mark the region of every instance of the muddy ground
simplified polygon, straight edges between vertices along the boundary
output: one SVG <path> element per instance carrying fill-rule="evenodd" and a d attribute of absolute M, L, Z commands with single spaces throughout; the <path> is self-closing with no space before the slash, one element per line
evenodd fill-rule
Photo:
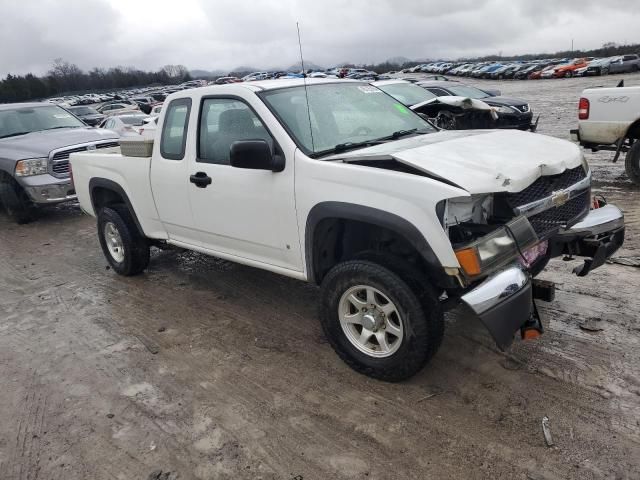
<path fill-rule="evenodd" d="M 448 315 L 447 334 L 441 351 L 423 372 L 404 384 L 381 383 L 355 373 L 340 361 L 323 338 L 316 315 L 316 288 L 266 272 L 191 253 L 155 250 L 149 272 L 136 278 L 121 278 L 108 269 L 98 245 L 94 220 L 72 205 L 53 209 L 36 223 L 17 227 L 0 214 L 0 479 L 273 479 L 640 479 L 640 269 L 613 263 L 580 280 L 569 273 L 574 264 L 555 260 L 543 277 L 560 283 L 555 303 L 540 305 L 548 333 L 530 344 L 517 341 L 508 353 L 500 353 L 477 322 L 456 311 Z M 603 83 L 599 78 L 521 82 L 473 82 L 501 89 L 505 95 L 527 98 L 541 115 L 540 132 L 565 138 L 576 123 L 576 102 L 584 85 Z M 640 192 L 624 177 L 622 164 L 611 165 L 608 154 L 589 154 L 599 191 L 625 210 L 628 223 L 627 245 L 616 256 L 638 263 L 640 241 Z M 546 447 L 540 422 L 548 416 L 555 446 Z M 594 332 L 579 328 L 587 320 L 601 330 Z M 640 84 L 638 75 L 625 77 L 628 83 Z"/>

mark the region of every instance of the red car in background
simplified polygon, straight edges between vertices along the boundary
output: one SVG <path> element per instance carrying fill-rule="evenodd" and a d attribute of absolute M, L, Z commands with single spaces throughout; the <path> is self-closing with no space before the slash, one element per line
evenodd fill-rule
<path fill-rule="evenodd" d="M 580 68 L 586 67 L 588 64 L 588 58 L 579 58 L 575 59 L 569 63 L 556 66 L 554 71 L 553 76 L 557 78 L 569 78 L 574 76 L 574 71 Z"/>

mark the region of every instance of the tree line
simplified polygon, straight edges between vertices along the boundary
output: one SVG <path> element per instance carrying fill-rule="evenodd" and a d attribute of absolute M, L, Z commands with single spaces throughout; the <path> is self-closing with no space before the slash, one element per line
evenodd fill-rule
<path fill-rule="evenodd" d="M 0 103 L 6 103 L 28 101 L 63 95 L 75 92 L 91 92 L 120 89 L 157 84 L 165 85 L 178 84 L 191 79 L 187 68 L 182 65 L 167 65 L 155 72 L 148 72 L 129 67 L 115 67 L 107 69 L 97 68 L 85 72 L 76 65 L 57 58 L 46 75 L 39 77 L 30 73 L 25 75 L 16 75 L 8 74 L 4 80 L 0 80 Z"/>

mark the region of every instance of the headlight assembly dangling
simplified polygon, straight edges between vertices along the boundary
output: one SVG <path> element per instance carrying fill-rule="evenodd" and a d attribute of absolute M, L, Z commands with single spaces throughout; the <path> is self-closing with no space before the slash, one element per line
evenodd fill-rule
<path fill-rule="evenodd" d="M 525 216 L 520 216 L 491 233 L 480 238 L 469 245 L 455 251 L 456 256 L 464 272 L 470 277 L 488 274 L 515 259 L 519 256 L 525 259 L 524 251 L 538 242 L 538 238 L 533 228 Z"/>

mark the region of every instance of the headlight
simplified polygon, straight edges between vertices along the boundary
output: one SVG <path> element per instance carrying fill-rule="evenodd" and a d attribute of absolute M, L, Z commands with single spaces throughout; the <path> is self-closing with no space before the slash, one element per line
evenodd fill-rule
<path fill-rule="evenodd" d="M 22 160 L 18 161 L 15 170 L 15 174 L 20 177 L 47 174 L 47 158 L 35 158 L 31 159 Z"/>
<path fill-rule="evenodd" d="M 520 216 L 508 223 L 504 226 L 464 247 L 455 251 L 456 256 L 464 272 L 471 277 L 486 274 L 514 260 L 521 252 L 535 244 L 538 240 L 536 233 L 526 217 Z"/>
<path fill-rule="evenodd" d="M 499 113 L 507 114 L 514 113 L 514 111 L 511 107 L 505 106 L 492 106 L 493 110 L 494 110 Z"/>

